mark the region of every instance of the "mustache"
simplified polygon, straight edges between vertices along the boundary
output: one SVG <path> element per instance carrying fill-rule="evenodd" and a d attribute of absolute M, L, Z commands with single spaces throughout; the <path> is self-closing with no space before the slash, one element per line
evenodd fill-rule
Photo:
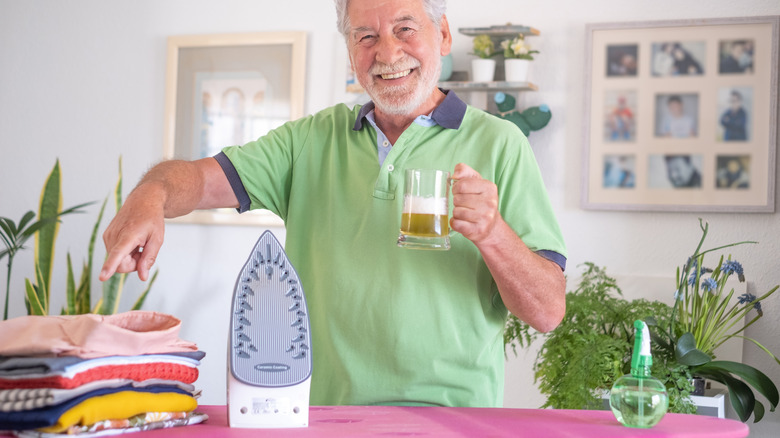
<path fill-rule="evenodd" d="M 420 61 L 412 57 L 407 57 L 392 64 L 386 64 L 375 61 L 369 69 L 369 74 L 374 75 L 391 74 L 420 67 Z"/>

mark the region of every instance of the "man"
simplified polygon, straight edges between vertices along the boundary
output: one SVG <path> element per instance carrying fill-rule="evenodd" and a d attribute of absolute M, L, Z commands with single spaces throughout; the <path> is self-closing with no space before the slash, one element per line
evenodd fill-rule
<path fill-rule="evenodd" d="M 723 43 L 727 46 L 727 51 L 721 54 L 721 57 L 719 71 L 721 74 L 726 73 L 748 73 L 752 71 L 752 58 L 746 48 L 748 45 L 748 41 L 739 40 L 728 43 Z"/>
<path fill-rule="evenodd" d="M 668 180 L 674 188 L 701 188 L 701 174 L 695 166 L 690 155 L 665 155 L 664 158 L 666 164 Z"/>
<path fill-rule="evenodd" d="M 729 97 L 729 108 L 721 115 L 720 122 L 723 128 L 723 141 L 747 141 L 747 113 L 744 108 L 742 94 L 737 90 L 731 90 Z"/>
<path fill-rule="evenodd" d="M 696 126 L 693 118 L 684 111 L 682 98 L 678 95 L 671 95 L 667 100 L 667 112 L 664 117 L 661 132 L 662 136 L 666 137 L 683 138 L 696 137 Z"/>
<path fill-rule="evenodd" d="M 441 57 L 449 52 L 452 41 L 442 0 L 337 0 L 339 27 L 345 33 L 350 59 L 359 80 L 374 102 L 351 110 L 342 104 L 288 124 L 245 146 L 226 148 L 217 157 L 191 162 L 164 162 L 152 169 L 130 195 L 103 237 L 109 252 L 100 277 L 105 280 L 115 269 L 124 272 L 135 270 L 145 279 L 163 240 L 164 217 L 183 215 L 194 209 L 230 206 L 241 209 L 268 208 L 283 217 L 287 229 L 286 250 L 301 279 L 310 312 L 314 359 L 311 404 L 410 404 L 464 406 L 500 406 L 503 388 L 503 327 L 509 310 L 538 330 L 549 331 L 561 321 L 565 308 L 565 249 L 527 140 L 514 125 L 467 106 L 451 92 L 445 94 L 436 87 Z M 395 246 L 402 210 L 403 168 L 454 169 L 452 229 L 458 232 L 448 252 L 405 250 Z"/>

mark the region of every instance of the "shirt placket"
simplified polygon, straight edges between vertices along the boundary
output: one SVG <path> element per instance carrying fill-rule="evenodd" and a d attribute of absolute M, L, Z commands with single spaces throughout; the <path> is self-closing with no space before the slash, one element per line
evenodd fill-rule
<path fill-rule="evenodd" d="M 378 199 L 393 200 L 396 198 L 396 192 L 403 179 L 403 174 L 404 164 L 406 160 L 408 145 L 418 137 L 420 131 L 423 127 L 413 123 L 404 132 L 388 152 L 380 168 L 379 174 L 375 184 L 373 196 Z"/>

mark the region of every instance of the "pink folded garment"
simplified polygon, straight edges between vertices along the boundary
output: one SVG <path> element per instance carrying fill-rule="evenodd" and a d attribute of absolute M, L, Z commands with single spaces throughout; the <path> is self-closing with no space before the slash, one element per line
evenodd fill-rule
<path fill-rule="evenodd" d="M 131 311 L 112 315 L 98 315 L 94 314 L 51 316 L 23 316 L 0 322 L 0 356 L 34 356 L 39 355 L 72 356 L 91 358 L 113 355 L 136 355 L 188 351 L 197 351 L 197 346 L 193 343 L 181 340 L 178 336 L 181 324 L 180 320 L 170 315 L 149 311 Z"/>

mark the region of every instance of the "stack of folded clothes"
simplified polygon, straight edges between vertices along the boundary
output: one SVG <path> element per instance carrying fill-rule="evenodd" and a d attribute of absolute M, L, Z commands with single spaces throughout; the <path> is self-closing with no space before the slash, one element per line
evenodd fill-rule
<path fill-rule="evenodd" d="M 196 345 L 177 338 L 181 321 L 170 315 L 146 311 L 133 311 L 107 316 L 90 314 L 73 316 L 26 316 L 0 322 L 0 430 L 14 431 L 18 436 L 41 437 L 68 435 L 99 436 L 201 423 L 208 417 L 195 411 L 199 394 L 192 385 L 198 377 L 198 366 L 205 353 L 198 350 Z"/>

